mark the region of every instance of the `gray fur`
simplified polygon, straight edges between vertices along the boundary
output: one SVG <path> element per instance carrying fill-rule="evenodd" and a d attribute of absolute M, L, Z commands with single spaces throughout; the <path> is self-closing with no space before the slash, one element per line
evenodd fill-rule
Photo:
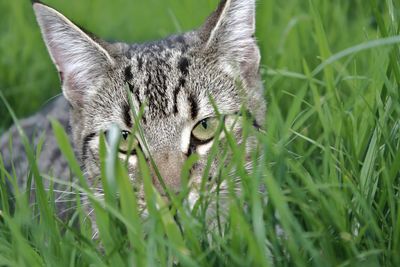
<path fill-rule="evenodd" d="M 239 111 L 244 103 L 260 125 L 264 125 L 266 107 L 263 97 L 263 88 L 259 75 L 259 51 L 254 37 L 255 25 L 255 0 L 223 0 L 218 8 L 198 30 L 154 42 L 130 45 L 122 43 L 112 44 L 90 37 L 55 10 L 39 3 L 33 5 L 45 41 L 51 56 L 61 75 L 64 95 L 72 107 L 70 111 L 71 137 L 89 182 L 93 185 L 100 173 L 98 157 L 98 140 L 100 133 L 107 131 L 111 125 L 116 124 L 123 130 L 131 131 L 133 120 L 132 115 L 126 108 L 129 104 L 124 84 L 129 86 L 136 110 L 145 103 L 145 111 L 141 124 L 145 137 L 149 150 L 144 152 L 153 156 L 167 186 L 175 192 L 180 190 L 180 174 L 183 163 L 191 153 L 201 153 L 201 158 L 191 171 L 192 196 L 195 200 L 208 153 L 208 145 L 197 146 L 190 142 L 190 132 L 197 123 L 206 118 L 215 116 L 215 111 L 209 100 L 209 95 L 214 99 L 220 113 L 228 115 Z M 59 98 L 46 113 L 42 112 L 22 122 L 26 131 L 31 132 L 33 128 L 45 131 L 47 135 L 45 150 L 40 161 L 42 170 L 47 171 L 52 168 L 56 175 L 65 179 L 69 176 L 64 161 L 61 157 L 51 158 L 57 150 L 44 114 L 57 118 L 68 128 L 65 113 L 68 108 L 64 98 Z M 17 167 L 19 177 L 25 177 L 27 172 L 26 160 L 20 160 Z M 6 148 L 7 133 L 2 139 L 1 150 L 7 164 L 11 161 Z M 134 183 L 139 183 L 136 166 L 133 162 L 129 167 L 129 173 Z M 15 158 L 21 157 L 20 146 L 18 139 L 14 145 Z M 213 162 L 210 176 L 216 175 L 217 162 Z M 156 178 L 153 178 L 156 188 L 164 193 Z M 240 127 L 234 130 L 240 142 Z M 140 190 L 141 204 L 145 205 L 142 192 Z M 11 129 L 9 133 L 15 136 L 15 129 Z M 237 88 L 239 80 L 242 88 Z M 249 149 L 254 146 L 249 143 Z"/>

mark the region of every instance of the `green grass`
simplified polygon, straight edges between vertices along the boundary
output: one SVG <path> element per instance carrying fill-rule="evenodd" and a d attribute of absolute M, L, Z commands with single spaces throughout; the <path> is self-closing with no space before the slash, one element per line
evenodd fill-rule
<path fill-rule="evenodd" d="M 242 173 L 244 195 L 239 197 L 233 195 L 227 221 L 222 229 L 210 229 L 202 213 L 207 198 L 191 214 L 176 200 L 173 211 L 157 210 L 155 203 L 162 205 L 151 185 L 147 168 L 142 158 L 140 168 L 149 201 L 150 218 L 144 222 L 138 217 L 136 198 L 130 187 L 124 168 L 119 164 L 105 163 L 102 182 L 107 193 L 105 206 L 92 199 L 100 232 L 99 240 L 91 240 L 92 233 L 81 207 L 77 208 L 76 218 L 83 227 L 75 229 L 72 221 L 67 225 L 55 219 L 51 194 L 40 188 L 37 193 L 37 207 L 34 212 L 27 204 L 27 194 L 23 192 L 16 195 L 16 212 L 11 217 L 5 201 L 4 179 L 16 179 L 0 167 L 2 218 L 0 222 L 0 266 L 174 266 L 346 266 L 400 266 L 400 72 L 399 1 L 349 0 L 328 1 L 322 0 L 298 1 L 258 0 L 257 36 L 262 52 L 262 70 L 268 104 L 267 135 L 258 135 L 265 157 L 263 163 L 248 174 Z M 19 118 L 38 109 L 50 97 L 59 93 L 57 75 L 44 47 L 28 0 L 0 1 L 0 89 Z M 86 28 L 109 40 L 141 41 L 158 38 L 174 32 L 187 30 L 199 25 L 218 1 L 171 0 L 131 1 L 46 1 Z M 68 159 L 74 174 L 84 180 L 63 132 L 55 121 L 54 127 L 61 148 Z M 228 142 L 228 148 L 234 152 L 232 163 L 221 171 L 223 178 L 230 169 L 241 166 L 241 148 Z M 27 153 L 31 160 L 32 177 L 39 186 L 46 176 L 41 176 L 35 167 L 35 150 L 26 143 Z M 4 105 L 0 105 L 0 132 L 10 125 L 12 119 Z M 174 208 L 181 214 L 181 228 L 173 222 Z M 92 194 L 83 182 L 72 190 Z M 256 193 L 260 184 L 265 185 L 268 196 Z M 284 231 L 284 235 L 276 235 L 278 225 Z M 109 184 L 108 178 L 118 178 L 116 184 Z M 117 191 L 119 195 L 119 202 L 113 197 Z"/>

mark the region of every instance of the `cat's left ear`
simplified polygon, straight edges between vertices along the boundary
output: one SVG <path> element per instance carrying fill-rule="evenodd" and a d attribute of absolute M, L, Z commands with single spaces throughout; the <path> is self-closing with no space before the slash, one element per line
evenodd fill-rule
<path fill-rule="evenodd" d="M 206 49 L 216 54 L 227 70 L 239 71 L 245 80 L 250 82 L 258 77 L 258 73 L 260 58 L 260 52 L 254 37 L 255 31 L 255 9 L 256 5 L 255 0 L 222 0 L 217 10 L 208 18 L 206 22 L 199 30 L 199 35 L 203 42 Z"/>
<path fill-rule="evenodd" d="M 61 76 L 63 92 L 68 101 L 75 107 L 82 107 L 92 94 L 95 94 L 102 80 L 104 79 L 107 72 L 115 64 L 114 59 L 104 47 L 94 38 L 87 34 L 56 10 L 39 2 L 33 2 L 33 8 L 42 33 L 43 38 L 47 47 L 52 60 L 56 66 Z"/>

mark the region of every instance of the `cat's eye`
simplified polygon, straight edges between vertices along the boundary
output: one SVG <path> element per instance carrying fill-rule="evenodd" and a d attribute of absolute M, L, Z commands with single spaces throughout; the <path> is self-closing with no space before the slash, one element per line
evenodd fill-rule
<path fill-rule="evenodd" d="M 139 143 L 136 137 L 128 131 L 121 131 L 121 136 L 119 148 L 119 152 L 126 154 L 130 153 L 131 154 L 136 154 L 136 152 L 135 152 L 139 145 Z"/>
<path fill-rule="evenodd" d="M 208 118 L 201 121 L 196 125 L 192 131 L 192 133 L 193 137 L 202 142 L 206 142 L 209 141 L 214 138 L 215 135 L 218 129 L 219 121 L 217 118 Z"/>

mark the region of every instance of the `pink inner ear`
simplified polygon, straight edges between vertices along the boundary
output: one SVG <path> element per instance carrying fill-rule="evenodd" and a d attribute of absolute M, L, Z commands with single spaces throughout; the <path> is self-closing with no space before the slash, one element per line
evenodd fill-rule
<path fill-rule="evenodd" d="M 80 83 L 79 79 L 77 74 L 72 72 L 73 73 L 66 74 L 62 74 L 63 76 L 62 86 L 63 90 L 63 94 L 73 107 L 82 107 L 83 104 L 85 99 L 84 84 Z"/>
<path fill-rule="evenodd" d="M 59 73 L 60 78 L 61 82 L 64 80 L 64 73 L 66 73 L 66 64 L 67 64 L 66 60 L 67 58 L 65 54 L 65 51 L 62 51 L 63 48 L 60 46 L 56 46 L 51 44 L 53 43 L 51 41 L 49 45 L 48 43 L 48 48 L 53 61 Z"/>
<path fill-rule="evenodd" d="M 90 90 L 95 90 L 105 77 L 108 67 L 114 64 L 114 59 L 110 56 L 108 51 L 103 47 L 94 39 L 81 30 L 59 12 L 47 6 L 40 4 L 34 4 L 34 10 L 45 42 L 49 51 L 51 58 L 56 66 L 62 83 L 63 91 L 65 96 L 73 106 L 81 106 L 86 100 Z"/>

